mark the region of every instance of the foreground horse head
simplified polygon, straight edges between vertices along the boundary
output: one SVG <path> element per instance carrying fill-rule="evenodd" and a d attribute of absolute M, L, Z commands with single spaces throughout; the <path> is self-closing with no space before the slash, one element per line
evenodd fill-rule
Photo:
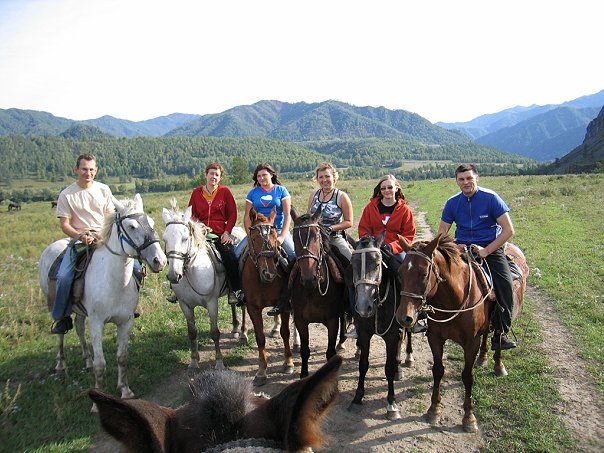
<path fill-rule="evenodd" d="M 321 214 L 321 207 L 319 207 L 313 215 L 305 214 L 298 217 L 294 209 L 291 210 L 291 215 L 294 222 L 293 233 L 293 239 L 296 255 L 296 261 L 299 270 L 300 280 L 303 286 L 317 286 L 325 255 L 329 248 L 329 242 L 326 230 L 320 222 Z"/>
<path fill-rule="evenodd" d="M 100 420 L 104 429 L 131 452 L 170 452 L 197 453 L 224 443 L 245 439 L 265 439 L 275 442 L 286 451 L 299 451 L 304 449 L 320 447 L 324 441 L 320 424 L 338 394 L 337 384 L 342 358 L 336 355 L 312 376 L 289 385 L 271 399 L 253 394 L 251 384 L 235 373 L 227 371 L 205 373 L 198 377 L 191 386 L 192 395 L 189 403 L 175 410 L 142 400 L 120 400 L 109 394 L 91 389 L 89 395 L 99 408 Z"/>
<path fill-rule="evenodd" d="M 182 278 L 185 273 L 190 262 L 194 260 L 198 251 L 206 248 L 206 236 L 212 230 L 200 222 L 195 222 L 192 218 L 192 207 L 190 206 L 183 212 L 177 209 L 176 201 L 172 198 L 171 203 L 171 210 L 163 208 L 162 215 L 166 228 L 163 237 L 168 260 L 168 269 L 167 278 L 172 283 L 178 283 Z"/>
<path fill-rule="evenodd" d="M 257 212 L 252 208 L 249 213 L 251 224 L 249 230 L 248 247 L 250 256 L 259 272 L 260 278 L 264 283 L 270 283 L 275 279 L 278 273 L 277 266 L 279 253 L 278 248 L 277 234 L 274 222 L 276 215 L 276 207 L 273 207 L 271 214 L 267 217 L 262 214 Z"/>

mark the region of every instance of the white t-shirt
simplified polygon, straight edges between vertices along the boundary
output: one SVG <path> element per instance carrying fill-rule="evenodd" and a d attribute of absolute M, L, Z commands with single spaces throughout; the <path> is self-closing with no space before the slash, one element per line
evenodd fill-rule
<path fill-rule="evenodd" d="M 74 228 L 80 232 L 91 230 L 101 231 L 105 216 L 114 213 L 115 209 L 112 200 L 112 194 L 109 186 L 94 180 L 92 186 L 86 189 L 81 188 L 76 181 L 66 188 L 60 193 L 57 204 L 56 213 L 57 217 L 62 217 L 70 219 L 69 223 Z"/>

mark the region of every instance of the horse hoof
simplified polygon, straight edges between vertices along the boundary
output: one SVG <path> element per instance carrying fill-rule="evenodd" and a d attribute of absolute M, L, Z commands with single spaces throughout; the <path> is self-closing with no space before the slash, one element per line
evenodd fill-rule
<path fill-rule="evenodd" d="M 410 367 L 414 364 L 415 360 L 413 356 L 412 355 L 408 355 L 406 358 L 405 362 L 405 366 L 408 367 Z"/>
<path fill-rule="evenodd" d="M 289 365 L 285 365 L 283 366 L 283 370 L 282 372 L 287 375 L 293 374 L 295 370 L 294 371 L 294 366 Z"/>
<path fill-rule="evenodd" d="M 357 414 L 361 413 L 362 409 L 362 404 L 351 402 L 347 409 L 350 412 Z"/>
<path fill-rule="evenodd" d="M 494 369 L 494 373 L 496 377 L 504 377 L 508 375 L 508 373 L 505 367 L 505 366 L 502 365 L 501 367 L 495 367 Z"/>
<path fill-rule="evenodd" d="M 240 338 L 240 333 L 237 331 L 233 332 L 231 332 L 231 338 L 236 339 Z"/>
<path fill-rule="evenodd" d="M 473 422 L 465 423 L 464 422 L 463 427 L 464 431 L 468 433 L 476 433 L 479 431 L 478 426 L 476 421 Z"/>
<path fill-rule="evenodd" d="M 280 334 L 278 330 L 271 330 L 268 335 L 271 338 L 278 338 L 278 337 Z"/>
<path fill-rule="evenodd" d="M 475 364 L 475 368 L 478 368 L 483 367 L 487 364 L 488 360 L 489 359 L 485 356 L 486 357 L 481 357 L 479 356 L 476 360 Z"/>
<path fill-rule="evenodd" d="M 197 361 L 193 361 L 189 364 L 188 368 L 193 371 L 195 371 L 199 369 L 199 362 Z"/>
<path fill-rule="evenodd" d="M 432 426 L 437 425 L 439 421 L 439 415 L 429 412 L 424 415 L 425 420 Z"/>
<path fill-rule="evenodd" d="M 256 375 L 253 381 L 253 386 L 257 387 L 265 385 L 267 382 L 267 377 L 265 376 L 260 376 Z"/>
<path fill-rule="evenodd" d="M 219 371 L 221 370 L 225 370 L 225 368 L 224 364 L 222 360 L 218 360 L 220 361 L 216 361 L 214 369 Z"/>
<path fill-rule="evenodd" d="M 292 348 L 292 351 L 296 353 L 299 353 L 300 351 L 300 345 L 296 345 L 294 344 Z"/>
<path fill-rule="evenodd" d="M 133 399 L 134 397 L 134 393 L 129 389 L 125 390 L 123 390 L 121 395 L 121 399 Z"/>
<path fill-rule="evenodd" d="M 394 410 L 395 409 L 388 409 L 387 412 L 386 416 L 388 420 L 393 421 L 401 419 L 400 411 L 398 409 Z"/>
<path fill-rule="evenodd" d="M 394 377 L 393 378 L 394 381 L 401 381 L 403 376 L 403 373 L 401 368 L 399 367 L 395 373 Z"/>
<path fill-rule="evenodd" d="M 336 347 L 336 351 L 341 352 L 346 351 L 346 347 L 345 347 L 344 343 L 339 343 Z"/>
<path fill-rule="evenodd" d="M 95 402 L 92 406 L 90 412 L 91 415 L 98 415 L 99 412 Z"/>

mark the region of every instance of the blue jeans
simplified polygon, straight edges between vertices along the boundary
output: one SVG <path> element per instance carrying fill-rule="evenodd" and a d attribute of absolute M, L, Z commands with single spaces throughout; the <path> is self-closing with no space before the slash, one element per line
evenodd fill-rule
<path fill-rule="evenodd" d="M 283 242 L 282 247 L 285 251 L 288 257 L 288 262 L 292 263 L 295 259 L 295 251 L 294 246 L 293 239 L 290 233 L 288 232 Z M 247 244 L 248 239 L 246 235 L 241 241 L 235 248 L 235 254 L 239 259 L 244 249 Z M 278 236 L 282 232 L 277 231 Z"/>
<path fill-rule="evenodd" d="M 70 316 L 72 312 L 72 305 L 69 303 L 73 282 L 75 278 L 76 254 L 70 242 L 57 273 L 55 301 L 52 312 L 52 316 L 54 320 L 58 320 L 62 318 Z M 134 262 L 133 274 L 142 274 L 142 265 L 137 259 Z"/>

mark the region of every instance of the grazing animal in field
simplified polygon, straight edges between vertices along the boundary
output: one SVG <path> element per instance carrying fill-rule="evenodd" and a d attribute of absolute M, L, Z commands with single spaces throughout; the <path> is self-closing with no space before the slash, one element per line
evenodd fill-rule
<path fill-rule="evenodd" d="M 277 236 L 274 221 L 276 214 L 275 207 L 269 217 L 257 212 L 252 208 L 249 213 L 251 224 L 248 235 L 248 245 L 249 255 L 243 267 L 242 276 L 242 283 L 245 294 L 248 313 L 254 327 L 259 357 L 259 366 L 253 383 L 258 386 L 266 384 L 267 380 L 267 372 L 266 341 L 262 316 L 262 310 L 266 307 L 277 305 L 281 292 L 282 286 L 288 284 L 286 273 L 278 263 L 279 255 Z M 289 374 L 294 372 L 293 354 L 290 345 L 290 332 L 289 325 L 290 313 L 285 312 L 280 315 L 282 319 L 280 331 L 283 340 L 285 360 L 283 366 L 283 372 Z"/>
<path fill-rule="evenodd" d="M 433 357 L 433 387 L 431 405 L 426 415 L 429 422 L 435 425 L 442 414 L 440 384 L 444 374 L 443 351 L 445 342 L 449 339 L 461 345 L 464 351 L 464 366 L 462 377 L 465 389 L 463 427 L 468 432 L 476 432 L 478 429 L 472 397 L 472 389 L 474 382 L 474 367 L 479 348 L 483 349 L 482 355 L 486 358 L 488 333 L 490 328 L 489 317 L 495 302 L 489 298 L 488 291 L 484 291 L 471 264 L 463 260 L 455 242 L 449 236 L 443 237 L 439 235 L 430 242 L 425 241 L 417 242 L 410 246 L 399 236 L 399 241 L 407 254 L 399 270 L 402 282 L 401 301 L 395 317 L 402 325 L 409 326 L 415 322 L 419 313 L 424 310 L 428 315 L 428 331 L 427 336 Z M 505 250 L 506 255 L 511 256 L 522 272 L 522 276 L 514 282 L 514 306 L 512 318 L 516 317 L 520 311 L 529 270 L 523 252 L 516 246 L 507 242 Z M 501 350 L 497 350 L 494 355 L 496 376 L 508 374 L 501 360 Z"/>
<path fill-rule="evenodd" d="M 16 202 L 12 203 L 9 203 L 8 206 L 8 211 L 10 211 L 15 210 L 20 211 L 22 207 L 20 203 Z"/>
<path fill-rule="evenodd" d="M 236 451 L 276 451 L 264 449 L 254 450 L 249 447 L 274 447 L 288 451 L 301 451 L 320 447 L 324 441 L 320 423 L 337 397 L 338 372 L 343 359 L 336 355 L 314 374 L 302 380 L 290 384 L 275 396 L 269 399 L 263 395 L 253 395 L 251 384 L 238 374 L 228 371 L 208 371 L 197 377 L 190 386 L 192 392 L 191 401 L 176 410 L 160 406 L 146 400 L 121 400 L 109 394 L 92 389 L 89 394 L 99 409 L 100 421 L 105 431 L 119 441 L 132 453 L 165 452 L 197 453 L 203 451 L 223 451 L 229 447 Z"/>
<path fill-rule="evenodd" d="M 328 235 L 325 229 L 319 222 L 321 215 L 321 207 L 312 216 L 307 214 L 298 217 L 293 208 L 291 213 L 294 224 L 292 235 L 296 254 L 296 262 L 290 280 L 292 287 L 292 305 L 295 325 L 300 337 L 301 346 L 300 351 L 302 362 L 300 377 L 304 379 L 308 374 L 308 361 L 310 356 L 309 339 L 309 323 L 321 323 L 328 329 L 328 344 L 325 358 L 329 359 L 336 354 L 336 345 L 339 330 L 341 335 L 339 345 L 343 344 L 346 339 L 345 335 L 345 311 L 347 306 L 346 287 L 342 276 L 333 258 L 328 255 L 329 247 Z"/>
<path fill-rule="evenodd" d="M 219 346 L 220 332 L 218 326 L 218 298 L 227 293 L 224 267 L 211 250 L 206 237 L 211 230 L 202 223 L 192 220 L 192 207 L 190 206 L 183 212 L 178 210 L 174 199 L 171 210 L 163 208 L 163 218 L 166 228 L 163 236 L 168 263 L 167 277 L 178 300 L 182 311 L 187 321 L 188 334 L 191 344 L 191 368 L 199 368 L 198 340 L 194 308 L 202 305 L 208 312 L 210 319 L 210 334 L 215 346 L 215 369 L 224 369 L 223 357 Z M 232 306 L 233 326 L 232 334 L 247 343 L 247 332 L 244 307 L 240 330 L 234 306 Z M 245 232 L 240 228 L 234 228 L 233 233 L 239 242 L 243 237 Z"/>
<path fill-rule="evenodd" d="M 51 208 L 56 208 L 58 204 L 58 202 L 56 201 L 51 201 Z"/>
<path fill-rule="evenodd" d="M 406 362 L 409 366 L 413 361 L 411 335 L 410 329 L 403 329 L 394 317 L 399 301 L 397 277 L 395 273 L 384 265 L 380 247 L 384 239 L 384 234 L 377 238 L 370 236 L 363 237 L 356 243 L 351 260 L 355 300 L 355 320 L 358 336 L 357 344 L 360 349 L 358 386 L 348 410 L 360 412 L 365 391 L 365 377 L 369 367 L 370 342 L 373 335 L 379 335 L 386 344 L 386 360 L 384 370 L 388 385 L 387 400 L 387 418 L 393 420 L 400 419 L 400 411 L 396 403 L 394 381 L 400 380 L 402 375 L 401 362 L 401 351 L 402 343 L 407 337 L 407 355 Z"/>
<path fill-rule="evenodd" d="M 138 193 L 134 199 L 123 202 L 114 199 L 116 213 L 106 218 L 102 233 L 102 238 L 90 260 L 84 279 L 84 290 L 80 306 L 74 306 L 76 314 L 75 324 L 86 366 L 93 369 L 95 377 L 95 388 L 101 388 L 106 364 L 103 352 L 102 338 L 105 324 L 112 321 L 117 327 L 117 347 L 118 385 L 122 398 L 132 398 L 134 395 L 129 386 L 126 374 L 129 336 L 134 322 L 134 314 L 139 295 L 133 272 L 134 258 L 145 262 L 154 273 L 160 272 L 166 264 L 166 258 L 159 242 L 159 238 L 153 227 L 153 221 L 143 210 L 143 201 Z M 39 263 L 39 281 L 44 295 L 49 298 L 49 271 L 56 259 L 69 244 L 68 239 L 60 239 L 47 247 L 42 253 Z M 65 371 L 64 342 L 64 334 L 58 334 L 59 347 L 55 371 Z M 85 335 L 85 317 L 88 317 L 89 336 L 93 351 L 93 356 L 91 361 Z"/>

